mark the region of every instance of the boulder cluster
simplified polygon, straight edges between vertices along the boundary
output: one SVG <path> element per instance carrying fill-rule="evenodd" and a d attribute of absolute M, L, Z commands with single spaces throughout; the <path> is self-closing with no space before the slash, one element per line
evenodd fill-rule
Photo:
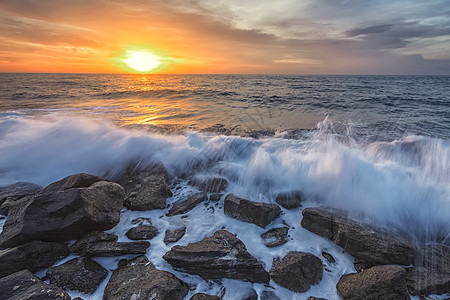
<path fill-rule="evenodd" d="M 71 299 L 66 290 L 90 294 L 94 293 L 104 281 L 108 279 L 102 299 L 185 299 L 192 287 L 172 273 L 157 269 L 146 256 L 151 246 L 150 240 L 161 233 L 147 217 L 132 220 L 133 227 L 124 234 L 132 242 L 119 242 L 118 236 L 107 232 L 118 224 L 124 208 L 141 211 L 157 209 L 165 210 L 166 218 L 186 214 L 202 202 L 223 200 L 223 212 L 227 216 L 265 228 L 281 215 L 284 209 L 298 209 L 305 197 L 300 191 L 281 193 L 276 197 L 276 204 L 256 202 L 226 193 L 228 181 L 223 177 L 203 178 L 192 178 L 189 184 L 198 188 L 202 192 L 191 195 L 168 206 L 166 199 L 172 196 L 167 171 L 160 165 L 143 168 L 131 164 L 123 173 L 111 180 L 84 173 L 68 176 L 42 189 L 34 184 L 20 183 L 0 188 L 0 213 L 7 216 L 0 237 L 0 299 Z M 409 299 L 409 295 L 444 294 L 450 292 L 450 249 L 443 245 L 414 245 L 400 234 L 357 222 L 344 212 L 322 207 L 303 209 L 302 227 L 335 243 L 354 257 L 356 273 L 343 275 L 336 286 L 338 293 L 345 299 Z M 295 250 L 274 259 L 270 268 L 250 254 L 245 244 L 234 234 L 224 229 L 217 230 L 210 236 L 184 246 L 176 244 L 186 233 L 186 226 L 172 226 L 164 232 L 164 244 L 175 244 L 162 258 L 177 271 L 198 276 L 206 280 L 220 280 L 225 278 L 265 284 L 269 289 L 271 282 L 296 293 L 304 293 L 323 279 L 324 266 L 335 263 L 333 256 L 325 251 L 320 257 L 310 253 Z M 269 248 L 278 247 L 289 242 L 289 226 L 273 227 L 261 235 L 262 243 Z M 92 258 L 115 257 L 126 256 L 111 273 Z M 279 299 L 274 290 L 266 289 L 259 293 L 259 299 Z M 189 299 L 222 299 L 223 295 L 211 295 L 196 293 Z M 245 299 L 258 299 L 258 293 L 253 289 Z M 46 269 L 42 279 L 33 274 Z M 59 262 L 70 254 L 75 258 Z"/>

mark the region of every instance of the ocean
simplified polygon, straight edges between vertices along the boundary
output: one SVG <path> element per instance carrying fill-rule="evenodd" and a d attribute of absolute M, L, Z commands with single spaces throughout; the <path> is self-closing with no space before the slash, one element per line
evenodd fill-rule
<path fill-rule="evenodd" d="M 4 74 L 0 75 L 0 186 L 22 181 L 45 185 L 71 174 L 82 172 L 105 176 L 117 173 L 132 161 L 142 165 L 162 162 L 173 179 L 174 194 L 169 204 L 194 191 L 187 183 L 190 176 L 205 176 L 218 175 L 229 180 L 228 192 L 259 202 L 273 202 L 278 192 L 300 190 L 308 197 L 302 207 L 328 206 L 344 209 L 367 222 L 404 233 L 417 244 L 432 243 L 450 244 L 450 76 L 328 76 L 266 75 L 119 75 L 97 74 Z M 185 223 L 188 229 L 180 244 L 198 241 L 223 227 L 236 234 L 246 245 L 250 253 L 270 268 L 273 258 L 294 250 L 320 254 L 324 248 L 336 257 L 337 263 L 325 274 L 321 283 L 305 293 L 297 294 L 276 285 L 275 293 L 283 299 L 305 299 L 312 295 L 338 300 L 334 286 L 342 274 L 354 271 L 351 258 L 331 243 L 301 228 L 301 209 L 286 211 L 270 228 L 286 223 L 292 227 L 289 233 L 292 240 L 282 246 L 269 249 L 263 245 L 259 236 L 264 230 L 254 225 L 226 217 L 220 209 L 206 210 L 206 206 L 200 205 L 188 213 L 188 218 L 167 218 L 161 210 L 146 212 L 123 212 L 120 224 L 112 231 L 122 240 L 132 218 L 146 215 L 163 231 L 174 222 Z M 229 300 L 239 296 L 238 287 L 253 286 L 259 293 L 264 285 L 225 280 L 221 283 L 210 282 L 175 271 L 160 257 L 171 248 L 163 244 L 161 235 L 153 239 L 148 257 L 159 268 L 168 270 L 197 286 L 195 291 L 214 293 L 226 286 Z M 98 260 L 112 271 L 118 263 L 113 258 Z M 102 292 L 97 293 L 84 299 L 96 299 Z"/>

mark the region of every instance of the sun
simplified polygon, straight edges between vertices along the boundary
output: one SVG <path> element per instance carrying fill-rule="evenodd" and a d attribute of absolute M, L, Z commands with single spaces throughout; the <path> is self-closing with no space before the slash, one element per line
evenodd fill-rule
<path fill-rule="evenodd" d="M 153 70 L 161 64 L 161 58 L 145 51 L 134 51 L 128 50 L 126 53 L 126 58 L 122 60 L 124 62 L 131 68 L 139 72 L 147 72 Z"/>

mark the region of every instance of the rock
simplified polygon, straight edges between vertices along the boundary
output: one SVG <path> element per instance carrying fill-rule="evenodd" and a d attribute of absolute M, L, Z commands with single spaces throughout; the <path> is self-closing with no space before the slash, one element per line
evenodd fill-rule
<path fill-rule="evenodd" d="M 310 286 L 319 283 L 323 275 L 323 269 L 321 260 L 312 254 L 303 252 L 291 251 L 284 257 L 282 259 L 278 258 L 274 258 L 270 274 L 271 278 L 278 284 L 292 291 L 301 293 L 309 290 Z"/>
<path fill-rule="evenodd" d="M 80 173 L 78 174 L 71 175 L 49 185 L 41 192 L 42 194 L 55 192 L 62 191 L 73 188 L 84 188 L 88 187 L 97 182 L 101 181 L 105 181 L 105 179 L 91 174 Z"/>
<path fill-rule="evenodd" d="M 9 275 L 0 279 L 0 299 L 17 300 L 27 299 L 46 300 L 58 300 L 56 299 L 71 300 L 70 296 L 62 289 L 56 286 L 47 284 L 35 276 L 28 270 L 23 270 Z"/>
<path fill-rule="evenodd" d="M 357 300 L 361 299 L 372 300 L 377 300 L 381 299 L 386 300 L 392 300 L 409 299 L 407 291 L 405 276 L 406 272 L 401 266 L 395 265 L 384 265 L 380 266 L 376 266 L 358 273 L 343 275 L 337 284 L 337 290 L 344 300 Z"/>
<path fill-rule="evenodd" d="M 127 242 L 113 242 L 105 241 L 103 242 L 98 242 L 89 244 L 85 247 L 81 253 L 83 256 L 92 257 L 105 257 L 120 256 L 130 254 L 144 254 L 147 252 L 147 248 L 151 245 L 149 241 Z"/>
<path fill-rule="evenodd" d="M 243 221 L 252 223 L 263 228 L 269 224 L 280 215 L 281 211 L 280 207 L 274 204 L 262 203 L 251 201 L 246 199 L 240 198 L 232 194 L 226 196 L 224 204 L 224 213 L 229 216 Z"/>
<path fill-rule="evenodd" d="M 31 183 L 23 182 L 19 182 L 5 187 L 0 187 L 0 214 L 6 215 L 8 211 L 9 207 L 13 206 L 16 201 L 24 197 L 34 195 L 38 193 L 42 190 L 41 186 Z"/>
<path fill-rule="evenodd" d="M 166 216 L 173 216 L 186 213 L 187 212 L 191 210 L 197 205 L 202 202 L 207 200 L 207 195 L 204 193 L 199 193 L 192 195 L 184 200 L 180 200 L 174 203 L 173 205 L 166 214 Z"/>
<path fill-rule="evenodd" d="M 258 300 L 258 295 L 255 289 L 253 288 L 251 288 L 242 294 L 242 299 L 240 300 Z"/>
<path fill-rule="evenodd" d="M 24 269 L 28 269 L 33 272 L 35 272 L 49 267 L 56 263 L 59 260 L 69 255 L 69 250 L 66 245 L 59 243 L 37 241 L 33 241 L 16 247 L 4 250 L 0 252 L 0 278 Z"/>
<path fill-rule="evenodd" d="M 220 200 L 224 194 L 216 193 L 212 194 L 209 195 L 209 200 L 215 202 L 220 201 Z"/>
<path fill-rule="evenodd" d="M 314 233 L 331 240 L 355 257 L 355 261 L 361 260 L 369 266 L 390 264 L 411 265 L 414 261 L 414 246 L 408 242 L 402 237 L 391 232 L 385 232 L 379 229 L 365 224 L 361 224 L 349 219 L 348 215 L 341 211 L 323 208 L 308 208 L 303 210 L 303 218 L 301 223 L 304 228 Z"/>
<path fill-rule="evenodd" d="M 94 292 L 108 275 L 108 271 L 96 262 L 87 258 L 75 258 L 65 263 L 51 268 L 46 272 L 46 276 L 50 279 L 50 283 L 58 286 L 64 289 L 68 289 L 74 291 L 78 291 L 83 293 L 90 294 Z"/>
<path fill-rule="evenodd" d="M 170 229 L 166 230 L 164 240 L 164 242 L 167 246 L 167 244 L 174 243 L 181 239 L 185 234 L 186 230 L 186 228 L 184 225 L 183 227 L 174 229 Z"/>
<path fill-rule="evenodd" d="M 287 227 L 280 227 L 278 228 L 274 228 L 262 234 L 261 235 L 262 238 L 266 247 L 276 247 L 284 244 L 288 242 L 288 238 L 287 237 L 289 228 Z"/>
<path fill-rule="evenodd" d="M 216 296 L 210 295 L 202 293 L 196 293 L 189 299 L 192 300 L 220 300 L 223 298 Z"/>
<path fill-rule="evenodd" d="M 269 274 L 265 271 L 261 262 L 249 254 L 243 242 L 226 230 L 218 230 L 213 235 L 195 243 L 192 243 L 186 246 L 175 246 L 162 257 L 177 270 L 200 276 L 205 279 L 215 279 L 228 278 L 256 282 L 268 283 L 270 279 Z"/>
<path fill-rule="evenodd" d="M 293 209 L 299 207 L 304 199 L 304 194 L 300 191 L 290 191 L 292 192 L 287 192 L 279 193 L 277 196 L 275 201 L 281 206 L 287 209 Z"/>
<path fill-rule="evenodd" d="M 123 188 L 118 184 L 104 181 L 99 181 L 86 188 L 71 188 L 66 190 L 37 195 L 25 203 L 20 207 L 16 207 L 8 212 L 8 217 L 4 225 L 3 231 L 0 236 L 0 247 L 12 247 L 31 240 L 56 241 L 66 241 L 78 238 L 86 233 L 97 230 L 108 230 L 117 225 L 120 219 L 120 210 L 122 209 L 124 192 Z"/>
<path fill-rule="evenodd" d="M 166 170 L 162 165 L 152 166 L 144 168 L 140 168 L 134 164 L 131 164 L 115 181 L 124 187 L 126 192 L 125 205 L 128 209 L 132 210 L 143 211 L 157 209 L 164 209 L 166 206 L 166 198 L 171 197 L 172 193 L 169 187 L 169 178 Z"/>
<path fill-rule="evenodd" d="M 334 264 L 336 262 L 333 256 L 327 252 L 323 251 L 322 250 L 322 255 L 330 264 Z"/>
<path fill-rule="evenodd" d="M 130 239 L 133 240 L 145 240 L 154 238 L 155 236 L 159 234 L 159 232 L 157 228 L 151 225 L 139 225 L 136 227 L 134 227 L 127 231 L 125 235 Z"/>
<path fill-rule="evenodd" d="M 9 215 L 11 210 L 11 216 L 21 212 L 26 207 L 34 200 L 34 196 L 28 195 L 30 196 L 25 196 L 20 198 L 8 197 L 3 203 L 0 207 L 0 214 L 7 215 Z"/>
<path fill-rule="evenodd" d="M 325 298 L 320 298 L 312 296 L 311 296 L 306 299 L 308 300 L 328 300 Z"/>
<path fill-rule="evenodd" d="M 173 300 L 184 299 L 189 290 L 188 285 L 169 272 L 159 270 L 154 267 L 145 256 L 140 256 L 132 260 L 119 263 L 119 268 L 114 271 L 105 289 L 103 300 L 120 299 L 132 299 L 139 300 L 150 299 Z"/>
<path fill-rule="evenodd" d="M 86 247 L 87 245 L 92 244 L 96 242 L 107 241 L 115 242 L 118 238 L 118 236 L 113 234 L 107 233 L 106 232 L 94 231 L 82 237 L 70 247 L 70 251 L 74 253 L 79 253 L 83 251 Z"/>
<path fill-rule="evenodd" d="M 197 187 L 201 190 L 205 192 L 212 193 L 217 193 L 225 191 L 228 186 L 228 182 L 227 179 L 220 177 L 216 177 L 212 178 L 209 178 L 205 179 L 195 178 L 189 182 L 189 184 Z"/>
<path fill-rule="evenodd" d="M 276 295 L 273 291 L 265 290 L 261 292 L 260 300 L 282 300 L 281 298 Z"/>
<path fill-rule="evenodd" d="M 151 218 L 141 217 L 137 217 L 139 218 L 136 218 L 131 221 L 131 225 L 152 225 Z"/>

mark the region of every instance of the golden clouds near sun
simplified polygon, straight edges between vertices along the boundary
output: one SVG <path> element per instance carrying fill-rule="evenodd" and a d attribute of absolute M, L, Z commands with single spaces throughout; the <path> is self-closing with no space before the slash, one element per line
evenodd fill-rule
<path fill-rule="evenodd" d="M 126 53 L 126 58 L 122 60 L 125 63 L 131 68 L 139 72 L 147 72 L 152 70 L 158 67 L 161 63 L 161 58 L 148 52 L 144 51 L 134 51 L 128 50 Z"/>

